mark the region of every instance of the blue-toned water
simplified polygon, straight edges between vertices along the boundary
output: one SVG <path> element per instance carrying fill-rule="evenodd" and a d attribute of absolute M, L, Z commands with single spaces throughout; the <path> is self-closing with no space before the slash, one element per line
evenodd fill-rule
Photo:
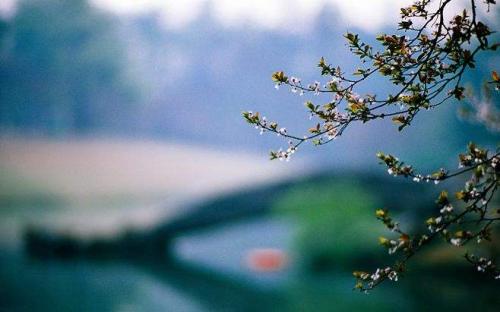
<path fill-rule="evenodd" d="M 290 220 L 272 215 L 265 216 L 179 237 L 174 242 L 175 261 L 112 258 L 105 260 L 78 259 L 56 260 L 28 258 L 23 252 L 20 235 L 10 235 L 21 230 L 24 218 L 21 208 L 19 214 L 5 212 L 0 222 L 2 232 L 2 246 L 0 254 L 0 311 L 101 311 L 105 312 L 138 311 L 440 311 L 451 309 L 455 311 L 472 311 L 480 306 L 483 311 L 495 311 L 500 303 L 497 294 L 498 285 L 479 278 L 459 275 L 448 271 L 414 267 L 400 282 L 387 284 L 368 295 L 352 291 L 353 280 L 350 273 L 350 267 L 343 265 L 332 271 L 314 273 L 302 270 L 299 257 L 295 256 L 294 240 L 295 226 Z M 281 250 L 290 257 L 288 264 L 276 272 L 258 272 L 249 267 L 245 261 L 248 251 L 259 248 L 272 248 Z M 57 209 L 49 210 L 49 215 L 58 213 Z M 33 210 L 24 214 L 33 216 Z"/>

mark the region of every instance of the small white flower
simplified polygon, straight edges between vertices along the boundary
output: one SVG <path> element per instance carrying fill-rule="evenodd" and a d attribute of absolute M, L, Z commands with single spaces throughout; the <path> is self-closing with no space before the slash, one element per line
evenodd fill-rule
<path fill-rule="evenodd" d="M 381 275 L 380 276 L 381 270 L 379 269 L 377 269 L 375 273 L 371 275 L 371 279 L 374 281 L 378 280 L 379 279 Z"/>
<path fill-rule="evenodd" d="M 286 128 L 282 127 L 284 128 L 280 128 L 277 133 L 277 136 L 284 135 L 286 135 L 287 131 Z"/>
<path fill-rule="evenodd" d="M 397 272 L 393 270 L 394 271 L 392 271 L 388 274 L 388 278 L 393 281 L 398 281 L 398 276 Z"/>
<path fill-rule="evenodd" d="M 450 204 L 446 205 L 440 210 L 441 215 L 442 214 L 447 213 L 449 213 L 453 211 L 453 206 Z"/>
<path fill-rule="evenodd" d="M 451 244 L 455 246 L 461 246 L 461 239 L 459 238 L 452 238 L 450 241 Z"/>
<path fill-rule="evenodd" d="M 293 77 L 290 77 L 290 83 L 294 85 L 300 84 L 300 80 L 301 81 L 299 78 L 295 77 L 291 76 Z"/>
<path fill-rule="evenodd" d="M 338 133 L 337 130 L 338 129 L 332 129 L 327 132 L 327 138 L 330 140 L 332 140 L 336 138 Z"/>
<path fill-rule="evenodd" d="M 308 87 L 311 91 L 314 91 L 315 95 L 318 95 L 320 92 L 320 84 L 321 86 L 320 82 L 316 81 L 312 84 L 309 84 Z"/>
<path fill-rule="evenodd" d="M 397 222 L 395 222 L 393 228 L 392 227 L 391 232 L 394 232 L 399 230 L 399 223 Z"/>

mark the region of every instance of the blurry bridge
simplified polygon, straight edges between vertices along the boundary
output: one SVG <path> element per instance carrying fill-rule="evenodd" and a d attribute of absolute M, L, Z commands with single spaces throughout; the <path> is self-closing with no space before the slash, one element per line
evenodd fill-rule
<path fill-rule="evenodd" d="M 172 259 L 172 243 L 176 237 L 198 231 L 218 227 L 235 222 L 257 218 L 269 212 L 276 199 L 294 184 L 294 182 L 283 182 L 273 185 L 242 191 L 206 202 L 185 209 L 186 213 L 159 223 L 156 227 L 146 230 L 129 231 L 110 239 L 98 239 L 87 241 L 69 234 L 51 233 L 45 229 L 33 228 L 28 228 L 25 233 L 25 246 L 28 253 L 36 257 L 56 257 L 67 258 L 80 257 L 99 258 L 122 257 L 164 259 Z"/>

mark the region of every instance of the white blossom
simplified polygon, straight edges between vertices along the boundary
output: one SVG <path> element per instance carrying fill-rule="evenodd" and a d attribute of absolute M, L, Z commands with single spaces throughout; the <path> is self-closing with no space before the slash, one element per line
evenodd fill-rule
<path fill-rule="evenodd" d="M 277 134 L 278 136 L 282 135 L 286 135 L 287 131 L 286 128 L 283 127 L 279 129 Z"/>
<path fill-rule="evenodd" d="M 330 140 L 332 140 L 336 138 L 338 133 L 337 129 L 332 129 L 327 132 L 327 138 Z"/>
<path fill-rule="evenodd" d="M 290 77 L 290 83 L 294 85 L 296 85 L 300 84 L 300 80 L 301 81 L 299 78 L 295 77 L 291 76 L 293 77 Z"/>
<path fill-rule="evenodd" d="M 453 211 L 453 206 L 450 204 L 448 204 L 444 206 L 442 207 L 444 208 L 440 209 L 440 213 L 442 214 L 447 213 L 449 213 Z"/>
<path fill-rule="evenodd" d="M 392 270 L 388 275 L 388 278 L 393 281 L 398 281 L 398 275 L 396 271 Z"/>
<path fill-rule="evenodd" d="M 316 81 L 313 83 L 308 85 L 308 88 L 313 91 L 314 91 L 315 95 L 318 95 L 320 92 L 320 82 Z"/>
<path fill-rule="evenodd" d="M 494 157 L 491 161 L 491 165 L 493 168 L 497 168 L 496 167 L 499 161 L 498 157 Z"/>
<path fill-rule="evenodd" d="M 375 273 L 370 276 L 373 281 L 374 281 L 378 280 L 381 276 L 381 270 L 379 269 L 377 269 Z"/>

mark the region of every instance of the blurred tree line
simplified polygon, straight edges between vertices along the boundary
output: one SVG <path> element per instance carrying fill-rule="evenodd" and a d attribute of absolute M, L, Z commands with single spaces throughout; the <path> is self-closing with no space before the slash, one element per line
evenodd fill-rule
<path fill-rule="evenodd" d="M 54 135 L 95 132 L 102 130 L 121 130 L 126 129 L 124 121 L 134 116 L 134 108 L 139 96 L 138 90 L 127 72 L 125 46 L 119 39 L 116 21 L 111 17 L 90 6 L 85 0 L 22 0 L 18 3 L 16 14 L 11 18 L 0 19 L 0 128 L 4 129 Z"/>

